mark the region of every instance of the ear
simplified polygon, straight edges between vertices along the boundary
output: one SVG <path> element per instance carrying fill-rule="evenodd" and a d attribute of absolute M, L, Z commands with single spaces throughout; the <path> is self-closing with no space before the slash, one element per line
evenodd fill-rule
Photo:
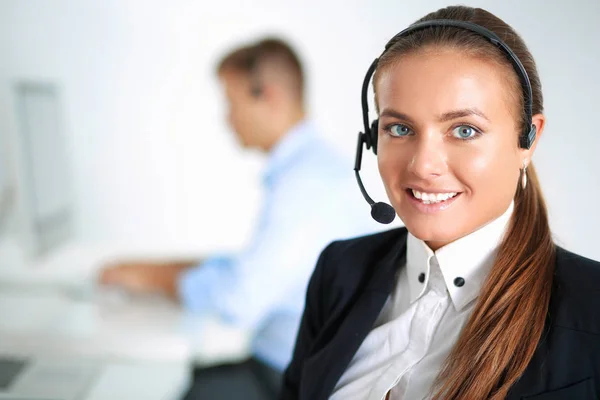
<path fill-rule="evenodd" d="M 520 151 L 521 165 L 527 165 L 530 163 L 539 141 L 543 133 L 545 126 L 546 120 L 544 114 L 536 114 L 532 116 L 532 124 L 536 126 L 536 136 L 534 141 L 532 145 L 529 149 L 521 149 Z"/>

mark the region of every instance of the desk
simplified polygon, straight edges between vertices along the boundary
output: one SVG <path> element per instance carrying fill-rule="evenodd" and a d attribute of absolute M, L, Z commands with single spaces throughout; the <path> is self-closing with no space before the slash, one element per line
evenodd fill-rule
<path fill-rule="evenodd" d="M 93 251 L 76 246 L 67 248 L 35 265 L 17 268 L 0 256 L 0 354 L 48 359 L 85 360 L 102 364 L 102 372 L 85 400 L 124 399 L 165 400 L 178 398 L 189 383 L 192 364 L 209 365 L 224 361 L 236 361 L 248 355 L 250 333 L 222 325 L 214 318 L 186 313 L 177 305 L 165 299 L 156 297 L 123 298 L 104 291 L 91 290 L 96 269 L 106 257 L 107 251 Z"/>

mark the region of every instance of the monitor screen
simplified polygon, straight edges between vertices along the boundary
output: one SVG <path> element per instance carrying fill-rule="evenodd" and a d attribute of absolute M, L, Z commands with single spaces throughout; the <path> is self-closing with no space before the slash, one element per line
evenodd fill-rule
<path fill-rule="evenodd" d="M 5 221 L 8 210 L 7 211 L 8 206 L 7 201 L 8 192 L 7 186 L 5 174 L 6 174 L 4 166 L 2 164 L 3 157 L 2 156 L 2 148 L 0 148 L 0 232 L 2 232 L 6 222 Z"/>
<path fill-rule="evenodd" d="M 17 184 L 20 189 L 20 198 L 22 213 L 22 222 L 26 248 L 35 255 L 45 253 L 61 244 L 70 237 L 72 229 L 72 201 L 69 174 L 70 172 L 67 147 L 63 128 L 62 113 L 58 88 L 54 84 L 23 82 L 15 86 L 16 95 L 17 119 L 19 130 L 17 135 L 21 172 Z"/>

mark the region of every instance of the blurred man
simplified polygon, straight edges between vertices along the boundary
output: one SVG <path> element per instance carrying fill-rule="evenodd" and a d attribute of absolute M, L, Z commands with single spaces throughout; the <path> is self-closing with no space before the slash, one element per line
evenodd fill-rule
<path fill-rule="evenodd" d="M 303 70 L 297 56 L 283 41 L 267 39 L 255 44 L 238 49 L 224 57 L 217 71 L 229 105 L 228 121 L 242 144 L 248 148 L 256 148 L 268 153 L 268 162 L 264 173 L 265 201 L 253 239 L 243 252 L 229 256 L 208 258 L 201 262 L 171 262 L 158 266 L 145 263 L 122 264 L 105 270 L 101 276 L 102 283 L 120 285 L 137 292 L 161 292 L 178 299 L 185 308 L 191 311 L 216 313 L 226 321 L 256 332 L 252 344 L 253 358 L 241 364 L 223 366 L 197 371 L 194 384 L 187 399 L 272 399 L 278 391 L 281 372 L 290 359 L 303 308 L 306 286 L 321 250 L 332 240 L 372 232 L 375 228 L 355 186 L 352 173 L 352 163 L 343 159 L 320 138 L 313 124 L 306 119 Z"/>

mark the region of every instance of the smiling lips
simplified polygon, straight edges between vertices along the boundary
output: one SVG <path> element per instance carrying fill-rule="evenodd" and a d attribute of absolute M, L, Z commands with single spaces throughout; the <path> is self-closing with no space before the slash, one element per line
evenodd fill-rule
<path fill-rule="evenodd" d="M 422 203 L 427 205 L 441 203 L 453 198 L 458 194 L 457 192 L 433 193 L 422 192 L 414 189 L 410 189 L 410 191 L 414 197 L 414 198 L 418 200 Z"/>

